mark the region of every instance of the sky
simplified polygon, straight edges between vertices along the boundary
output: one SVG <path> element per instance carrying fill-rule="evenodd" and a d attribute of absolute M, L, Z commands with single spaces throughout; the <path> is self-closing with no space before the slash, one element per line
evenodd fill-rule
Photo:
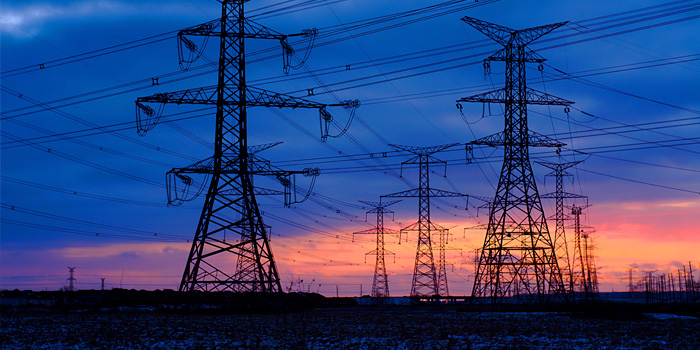
<path fill-rule="evenodd" d="M 248 17 L 283 34 L 316 27 L 319 33 L 304 64 L 284 75 L 279 42 L 272 40 L 247 40 L 247 84 L 328 104 L 357 99 L 362 102 L 353 118 L 344 108 L 330 108 L 336 124 L 328 141 L 322 142 L 316 110 L 250 108 L 249 145 L 283 142 L 259 155 L 288 170 L 318 167 L 321 173 L 308 200 L 284 209 L 281 197 L 259 197 L 265 223 L 271 227 L 272 248 L 285 290 L 317 291 L 328 296 L 369 294 L 375 258 L 364 254 L 376 248 L 374 236 L 352 234 L 373 227 L 374 218 L 359 200 L 378 201 L 380 196 L 417 187 L 417 168 L 399 165 L 411 157 L 388 144 L 423 146 L 462 143 L 435 156 L 447 164 L 431 168 L 431 187 L 478 196 L 493 197 L 504 153 L 497 148 L 475 147 L 469 164 L 463 144 L 503 129 L 503 106 L 463 103 L 460 114 L 457 99 L 502 87 L 504 64 L 493 61 L 487 75 L 481 61 L 499 49 L 498 45 L 460 19 L 465 15 L 516 29 L 561 22 L 568 23 L 529 46 L 547 60 L 542 67 L 527 65 L 527 86 L 575 102 L 568 111 L 559 106 L 529 106 L 529 128 L 567 144 L 558 155 L 553 148 L 532 148 L 531 161 L 581 161 L 564 180 L 566 191 L 588 197 L 566 205 L 589 205 L 581 219 L 594 240 L 601 291 L 626 291 L 628 268 L 636 280 L 648 273 L 669 273 L 690 265 L 700 271 L 700 78 L 700 1 L 571 2 L 471 1 L 394 1 L 345 0 L 293 1 L 252 1 L 245 4 Z M 138 97 L 216 84 L 217 40 L 206 42 L 202 56 L 185 72 L 178 63 L 176 31 L 218 18 L 221 4 L 212 0 L 8 1 L 0 4 L 1 174 L 0 289 L 54 290 L 67 285 L 68 266 L 76 267 L 77 289 L 99 288 L 103 277 L 106 288 L 177 289 L 200 213 L 203 195 L 176 207 L 166 205 L 165 172 L 188 165 L 212 155 L 214 108 L 168 105 L 160 122 L 144 136 L 137 135 L 134 102 Z M 432 221 L 451 230 L 446 256 L 448 281 L 451 295 L 469 295 L 473 283 L 474 251 L 482 246 L 488 213 L 477 198 L 432 200 Z M 409 295 L 416 245 L 415 232 L 403 237 L 386 236 L 387 265 L 391 295 Z M 399 229 L 417 221 L 418 199 L 407 198 L 392 206 L 393 220 L 386 219 L 386 228 Z M 554 192 L 554 180 L 545 167 L 532 164 L 540 194 Z M 293 39 L 298 64 L 310 41 Z M 546 215 L 554 215 L 553 200 L 542 199 Z M 277 182 L 260 178 L 263 187 L 280 189 Z M 299 176 L 296 184 L 305 189 L 311 179 Z"/>

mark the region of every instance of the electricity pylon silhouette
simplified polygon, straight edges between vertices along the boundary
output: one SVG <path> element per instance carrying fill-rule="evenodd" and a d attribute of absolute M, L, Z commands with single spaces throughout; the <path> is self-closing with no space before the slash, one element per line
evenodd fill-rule
<path fill-rule="evenodd" d="M 457 143 L 443 145 L 427 147 L 420 147 L 397 145 L 389 145 L 398 149 L 412 153 L 416 156 L 402 163 L 402 169 L 404 164 L 417 164 L 419 168 L 419 188 L 403 191 L 381 196 L 390 198 L 405 197 L 419 197 L 419 218 L 417 222 L 400 230 L 403 232 L 418 231 L 418 241 L 410 296 L 414 297 L 438 295 L 439 291 L 438 281 L 432 245 L 431 232 L 438 232 L 444 228 L 432 222 L 430 215 L 430 197 L 466 197 L 468 195 L 431 188 L 429 178 L 429 164 L 446 163 L 431 155 L 457 145 Z"/>
<path fill-rule="evenodd" d="M 564 176 L 570 177 L 574 176 L 564 170 L 583 162 L 579 161 L 560 163 L 556 163 L 540 161 L 535 162 L 552 170 L 547 176 L 551 176 L 555 178 L 556 186 L 555 192 L 543 194 L 540 198 L 546 198 L 555 199 L 556 214 L 548 219 L 556 220 L 556 226 L 554 238 L 554 245 L 558 263 L 563 276 L 563 281 L 569 292 L 573 292 L 573 280 L 572 276 L 571 263 L 565 230 L 565 221 L 571 218 L 564 213 L 564 199 L 575 199 L 586 198 L 585 196 L 567 192 L 564 191 L 563 180 Z"/>
<path fill-rule="evenodd" d="M 166 103 L 216 106 L 214 152 L 213 156 L 183 168 L 170 170 L 168 184 L 173 184 L 178 178 L 187 188 L 194 180 L 186 174 L 205 174 L 211 177 L 204 204 L 180 285 L 179 291 L 190 291 L 281 292 L 280 278 L 270 245 L 267 226 L 263 222 L 255 195 L 278 193 L 253 186 L 253 175 L 270 176 L 279 180 L 285 189 L 285 205 L 296 191 L 292 178 L 293 174 L 318 175 L 317 169 L 306 169 L 302 171 L 284 171 L 257 157 L 247 144 L 248 130 L 248 107 L 282 107 L 319 109 L 321 117 L 323 139 L 327 134 L 328 126 L 332 118 L 326 109 L 328 105 L 260 89 L 247 85 L 245 63 L 245 39 L 276 39 L 282 44 L 286 73 L 294 51 L 286 40 L 291 36 L 314 37 L 316 30 L 305 30 L 300 34 L 283 35 L 244 17 L 244 0 L 219 0 L 222 4 L 221 18 L 180 31 L 178 37 L 181 69 L 187 69 L 191 63 L 202 55 L 205 46 L 198 47 L 190 37 L 203 37 L 205 45 L 209 37 L 219 37 L 218 85 L 159 94 L 136 99 L 138 133 L 143 135 L 155 126 Z M 360 103 L 356 101 L 347 101 L 337 105 L 355 109 Z M 187 199 L 177 198 L 169 203 L 176 205 Z M 146 104 L 161 103 L 157 110 Z M 182 53 L 190 51 L 188 58 Z"/>
<path fill-rule="evenodd" d="M 455 250 L 447 248 L 447 244 L 449 240 L 449 229 L 444 228 L 437 231 L 438 235 L 438 250 L 439 254 L 437 266 L 437 273 L 438 295 L 443 296 L 450 296 L 446 269 L 447 264 L 446 259 L 446 250 Z"/>
<path fill-rule="evenodd" d="M 575 295 L 579 296 L 586 300 L 592 300 L 598 294 L 597 274 L 593 252 L 589 236 L 593 229 L 589 227 L 580 225 L 580 217 L 584 209 L 591 206 L 587 204 L 582 206 L 578 206 L 574 205 L 570 207 L 574 220 L 574 244 L 572 276 Z"/>
<path fill-rule="evenodd" d="M 368 255 L 376 255 L 375 267 L 371 295 L 372 297 L 381 298 L 385 298 L 390 296 L 389 288 L 388 275 L 385 262 L 385 254 L 395 254 L 385 250 L 384 234 L 400 234 L 399 231 L 384 228 L 384 214 L 392 214 L 394 212 L 385 208 L 399 202 L 399 200 L 387 202 L 381 202 L 359 201 L 374 208 L 366 212 L 376 214 L 376 224 L 375 228 L 353 233 L 353 235 L 358 234 L 371 234 L 376 235 L 376 249 L 365 254 Z"/>
<path fill-rule="evenodd" d="M 476 273 L 472 296 L 476 298 L 488 297 L 491 303 L 501 302 L 505 296 L 524 292 L 532 302 L 546 302 L 550 293 L 564 294 L 561 272 L 558 266 L 553 244 L 544 215 L 529 158 L 529 147 L 537 146 L 560 147 L 564 144 L 528 129 L 527 104 L 548 105 L 569 105 L 573 103 L 526 87 L 525 64 L 529 62 L 542 63 L 544 59 L 525 46 L 566 23 L 559 23 L 521 30 L 515 30 L 465 16 L 462 20 L 503 46 L 503 48 L 485 60 L 485 68 L 492 61 L 504 61 L 506 66 L 505 75 L 505 88 L 457 100 L 459 108 L 462 102 L 503 103 L 505 107 L 505 131 L 471 142 L 476 145 L 504 146 L 504 160 L 497 188 L 490 211 L 488 226 Z"/>
<path fill-rule="evenodd" d="M 69 278 L 67 278 L 67 281 L 69 281 L 69 285 L 68 290 L 72 292 L 76 290 L 74 282 L 76 281 L 76 277 L 75 279 L 74 275 L 76 267 L 68 267 L 69 271 Z"/>

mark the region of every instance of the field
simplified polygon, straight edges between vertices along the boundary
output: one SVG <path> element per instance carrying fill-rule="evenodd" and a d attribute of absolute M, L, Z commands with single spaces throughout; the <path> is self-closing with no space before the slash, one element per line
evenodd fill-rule
<path fill-rule="evenodd" d="M 431 310 L 410 308 L 377 309 L 363 308 L 344 308 L 306 311 L 297 313 L 258 315 L 220 315 L 144 313 L 3 313 L 0 337 L 3 349 L 296 349 L 550 349 L 700 349 L 700 319 L 662 314 L 637 314 L 529 313 L 457 312 L 452 309 Z"/>

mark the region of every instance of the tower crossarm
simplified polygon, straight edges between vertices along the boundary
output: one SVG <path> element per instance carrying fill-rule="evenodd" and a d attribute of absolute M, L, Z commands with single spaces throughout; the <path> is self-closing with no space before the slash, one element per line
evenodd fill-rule
<path fill-rule="evenodd" d="M 305 30 L 298 34 L 294 34 L 288 35 L 280 33 L 265 26 L 249 19 L 245 19 L 243 26 L 244 30 L 243 33 L 235 31 L 231 28 L 222 34 L 221 27 L 222 19 L 215 19 L 180 31 L 177 36 L 213 36 L 222 37 L 222 35 L 226 37 L 261 39 L 270 39 L 285 40 L 290 36 L 306 35 L 311 30 Z"/>
<path fill-rule="evenodd" d="M 564 170 L 579 164 L 583 162 L 583 160 L 578 161 L 561 163 L 556 163 L 541 161 L 535 161 L 535 164 L 536 163 L 543 166 L 555 171 L 555 172 Z"/>
<path fill-rule="evenodd" d="M 444 150 L 461 144 L 459 143 L 453 143 L 449 144 L 425 147 L 412 146 L 392 144 L 389 144 L 389 146 L 412 153 L 418 155 L 428 155 L 439 152 Z"/>
<path fill-rule="evenodd" d="M 527 146 L 534 147 L 561 147 L 566 145 L 566 144 L 533 131 L 528 131 Z M 472 141 L 469 144 L 478 145 L 487 145 L 493 147 L 510 145 L 508 146 L 516 145 L 520 146 L 520 145 L 506 139 L 504 132 L 499 132 L 483 138 Z"/>
<path fill-rule="evenodd" d="M 525 100 L 510 98 L 509 99 L 505 88 L 458 99 L 457 102 L 471 102 L 494 103 L 513 103 L 520 104 L 522 103 L 536 105 L 560 105 L 567 106 L 573 104 L 573 102 L 530 88 L 526 88 L 525 93 Z M 518 98 L 521 95 L 517 95 Z"/>
<path fill-rule="evenodd" d="M 278 107 L 305 108 L 320 109 L 330 106 L 347 106 L 351 104 L 351 100 L 335 104 L 324 104 L 292 96 L 253 87 L 246 87 L 246 98 L 245 105 L 249 107 L 263 106 L 266 107 Z M 142 103 L 165 103 L 203 105 L 214 105 L 218 104 L 217 97 L 219 90 L 218 86 L 209 86 L 172 92 L 163 93 L 159 93 L 146 97 L 141 97 L 136 100 L 137 107 L 141 109 L 147 110 Z M 230 98 L 220 102 L 226 105 L 242 105 L 241 101 L 235 98 L 235 96 L 230 96 Z"/>
<path fill-rule="evenodd" d="M 371 234 L 375 235 L 378 234 L 400 234 L 400 230 L 386 229 L 386 228 L 381 231 L 376 228 L 372 228 L 370 229 L 364 230 L 352 233 L 355 234 Z"/>
<path fill-rule="evenodd" d="M 294 174 L 301 174 L 307 176 L 315 176 L 319 175 L 319 171 L 315 168 L 307 168 L 303 170 L 284 170 L 272 165 L 270 161 L 264 159 L 249 153 L 248 158 L 249 169 L 246 173 L 252 175 L 275 176 L 286 176 Z M 236 167 L 238 163 L 234 160 L 223 162 L 221 169 L 214 169 L 214 158 L 210 157 L 185 167 L 179 168 L 173 168 L 170 172 L 181 174 L 212 174 L 216 172 L 226 174 L 233 174 L 240 173 L 240 169 Z M 230 159 L 236 159 L 232 157 Z"/>
<path fill-rule="evenodd" d="M 382 197 L 392 198 L 411 197 L 418 197 L 422 195 L 433 197 L 469 197 L 469 195 L 460 193 L 442 190 L 431 188 L 423 189 L 415 188 L 417 189 L 412 189 L 398 192 L 390 194 L 384 195 Z"/>
<path fill-rule="evenodd" d="M 563 22 L 535 27 L 522 30 L 516 30 L 485 21 L 466 16 L 461 19 L 493 40 L 504 46 L 515 44 L 519 46 L 525 46 L 552 31 L 564 25 L 569 22 Z"/>
<path fill-rule="evenodd" d="M 359 202 L 366 204 L 373 208 L 370 212 L 369 210 L 368 213 L 374 213 L 378 211 L 382 211 L 386 213 L 391 213 L 391 211 L 385 209 L 385 208 L 397 203 L 401 201 L 402 200 L 395 200 L 386 202 L 384 201 L 377 202 L 371 201 L 359 200 Z"/>
<path fill-rule="evenodd" d="M 401 232 L 414 231 L 419 231 L 423 229 L 427 228 L 431 231 L 437 231 L 448 230 L 448 229 L 431 221 L 432 222 L 425 223 L 419 222 L 415 222 L 405 227 L 400 230 Z"/>
<path fill-rule="evenodd" d="M 320 103 L 288 95 L 253 87 L 245 87 L 246 94 L 244 102 L 232 95 L 221 101 L 218 100 L 221 87 L 217 86 L 204 87 L 164 93 L 159 93 L 146 97 L 137 98 L 136 103 L 137 124 L 138 132 L 142 136 L 155 127 L 161 116 L 163 109 L 162 105 L 169 104 L 216 105 L 233 106 L 262 107 L 278 107 L 318 109 L 322 122 L 328 125 L 333 119 L 332 115 L 326 109 L 330 106 L 340 106 L 353 111 L 360 106 L 360 100 L 347 100 L 339 103 L 329 104 Z M 147 104 L 160 103 L 161 107 L 157 110 Z"/>
<path fill-rule="evenodd" d="M 321 174 L 318 168 L 306 168 L 302 170 L 284 170 L 272 165 L 270 161 L 259 157 L 252 153 L 248 153 L 248 169 L 244 172 L 246 176 L 253 175 L 275 177 L 285 189 L 280 191 L 256 187 L 251 188 L 253 193 L 259 195 L 284 195 L 284 202 L 285 206 L 305 201 L 311 193 L 315 183 L 316 177 Z M 195 181 L 187 174 L 205 174 L 209 175 L 220 174 L 242 174 L 239 166 L 238 155 L 230 155 L 225 162 L 221 162 L 220 168 L 215 168 L 215 161 L 213 156 L 183 168 L 174 168 L 166 174 L 166 185 L 168 193 L 168 204 L 176 206 L 196 198 L 198 194 L 188 198 L 189 188 Z M 297 187 L 293 176 L 298 174 L 312 178 L 311 183 L 302 200 L 296 200 Z M 231 195 L 240 195 L 240 189 L 234 190 L 221 190 L 220 194 Z M 184 185 L 183 189 L 177 189 Z"/>
<path fill-rule="evenodd" d="M 550 193 L 542 194 L 540 198 L 544 198 L 555 199 L 559 197 L 566 199 L 574 199 L 587 198 L 587 196 L 572 193 L 564 192 L 557 194 L 556 192 L 552 192 Z"/>

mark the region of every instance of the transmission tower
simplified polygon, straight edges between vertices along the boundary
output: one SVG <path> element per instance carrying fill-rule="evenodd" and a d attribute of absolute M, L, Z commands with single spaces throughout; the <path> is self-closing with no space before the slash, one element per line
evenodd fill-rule
<path fill-rule="evenodd" d="M 301 171 L 284 171 L 257 157 L 254 150 L 248 147 L 248 118 L 247 107 L 282 107 L 318 109 L 321 115 L 322 139 L 326 137 L 332 117 L 326 109 L 327 105 L 269 91 L 247 85 L 245 63 L 245 39 L 272 39 L 281 42 L 285 73 L 289 68 L 294 51 L 286 40 L 292 36 L 315 37 L 317 30 L 305 30 L 298 34 L 284 35 L 246 18 L 244 12 L 244 1 L 221 0 L 221 18 L 180 31 L 178 35 L 178 47 L 181 68 L 186 69 L 200 56 L 209 37 L 219 37 L 218 85 L 158 94 L 136 99 L 138 133 L 143 135 L 155 126 L 166 103 L 216 106 L 214 155 L 184 168 L 177 168 L 168 172 L 169 204 L 176 205 L 193 198 L 179 197 L 188 190 L 179 192 L 173 188 L 178 179 L 186 189 L 195 181 L 187 174 L 204 174 L 210 177 L 209 187 L 179 288 L 180 291 L 225 291 L 282 292 L 280 280 L 268 237 L 268 230 L 263 221 L 256 198 L 257 194 L 279 194 L 279 192 L 253 186 L 253 175 L 273 176 L 284 186 L 285 204 L 290 205 L 296 193 L 293 176 L 299 174 L 315 177 L 319 173 L 315 168 Z M 346 101 L 338 105 L 354 110 L 359 105 L 359 101 Z M 195 37 L 204 38 L 201 45 L 195 44 Z M 148 103 L 161 104 L 157 109 L 150 107 Z M 175 199 L 171 195 L 175 191 Z"/>
<path fill-rule="evenodd" d="M 376 235 L 376 249 L 365 254 L 368 255 L 376 255 L 376 260 L 371 295 L 376 298 L 385 298 L 390 296 L 388 277 L 385 261 L 385 254 L 395 254 L 384 249 L 384 234 L 400 234 L 399 231 L 384 228 L 384 214 L 393 214 L 393 211 L 386 209 L 387 207 L 399 202 L 399 200 L 383 203 L 381 202 L 359 201 L 374 208 L 366 212 L 369 214 L 372 213 L 376 214 L 376 224 L 375 228 L 357 232 L 353 234 L 371 234 Z"/>
<path fill-rule="evenodd" d="M 598 276 L 597 271 L 597 267 L 595 261 L 595 247 L 592 235 L 596 230 L 590 229 L 584 236 L 584 243 L 586 259 L 589 286 L 589 290 L 592 292 L 591 296 L 594 297 L 598 296 L 599 292 Z"/>
<path fill-rule="evenodd" d="M 443 296 L 450 296 L 447 277 L 446 268 L 447 264 L 446 259 L 446 251 L 448 250 L 447 245 L 450 236 L 449 229 L 445 228 L 438 230 L 438 250 L 439 254 L 437 268 L 438 272 L 437 273 L 438 295 Z"/>
<path fill-rule="evenodd" d="M 475 278 L 472 296 L 476 298 L 489 297 L 492 303 L 498 303 L 508 295 L 524 293 L 534 302 L 545 302 L 549 293 L 564 293 L 564 287 L 553 244 L 544 215 L 529 158 L 529 146 L 562 147 L 562 143 L 528 130 L 527 104 L 570 106 L 571 102 L 526 87 L 525 64 L 529 62 L 542 63 L 544 59 L 525 46 L 566 23 L 560 23 L 521 30 L 515 30 L 465 16 L 462 20 L 500 44 L 504 47 L 484 61 L 484 66 L 488 67 L 491 61 L 505 61 L 505 88 L 457 100 L 459 108 L 462 102 L 505 103 L 505 131 L 471 142 L 476 145 L 504 146 L 504 159 L 497 189 L 490 211 L 489 222 Z"/>
<path fill-rule="evenodd" d="M 406 164 L 417 164 L 419 168 L 419 187 L 414 189 L 399 192 L 382 196 L 391 198 L 404 197 L 419 197 L 419 218 L 417 222 L 402 229 L 401 232 L 418 231 L 417 249 L 410 296 L 432 296 L 439 295 L 439 287 L 431 240 L 431 232 L 439 232 L 444 228 L 432 222 L 430 216 L 430 197 L 463 197 L 467 195 L 431 188 L 429 180 L 429 165 L 439 163 L 446 164 L 431 155 L 459 144 L 455 143 L 445 145 L 426 147 L 420 147 L 396 145 L 391 146 L 414 154 L 414 157 L 402 163 L 402 167 Z"/>
<path fill-rule="evenodd" d="M 574 176 L 564 170 L 583 162 L 579 161 L 562 163 L 556 163 L 537 161 L 535 162 L 554 171 L 544 176 L 555 176 L 556 188 L 555 192 L 544 194 L 540 198 L 550 198 L 556 200 L 556 211 L 555 216 L 548 218 L 556 220 L 556 228 L 553 242 L 558 263 L 563 275 L 563 281 L 569 292 L 573 292 L 573 282 L 571 264 L 565 231 L 565 221 L 571 218 L 564 213 L 564 199 L 578 199 L 587 197 L 581 195 L 565 192 L 563 184 L 563 177 L 567 176 L 569 177 Z"/>
<path fill-rule="evenodd" d="M 74 283 L 76 280 L 74 276 L 74 272 L 76 268 L 77 267 L 68 267 L 70 266 L 66 267 L 69 269 L 69 278 L 67 278 L 67 281 L 69 281 L 69 285 L 68 290 L 72 292 L 75 291 L 75 287 Z"/>
<path fill-rule="evenodd" d="M 598 294 L 597 275 L 592 245 L 590 241 L 590 234 L 593 230 L 589 227 L 580 225 L 580 217 L 584 209 L 591 207 L 589 205 L 578 206 L 574 205 L 570 207 L 574 220 L 574 246 L 572 275 L 574 292 L 586 300 L 591 300 Z"/>

